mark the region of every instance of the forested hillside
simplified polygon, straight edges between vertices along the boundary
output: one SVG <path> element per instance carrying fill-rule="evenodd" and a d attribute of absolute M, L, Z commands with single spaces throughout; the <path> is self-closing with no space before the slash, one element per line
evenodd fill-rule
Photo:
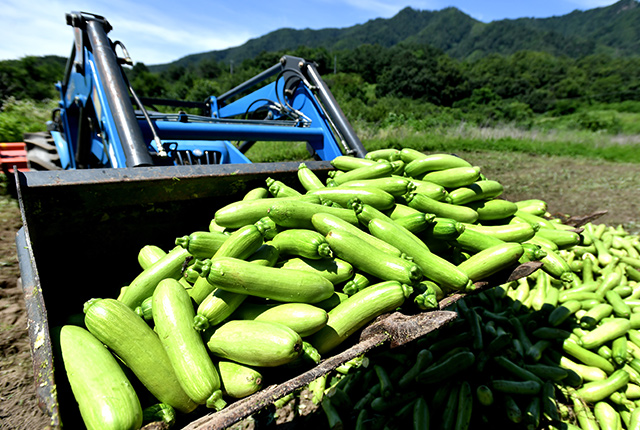
<path fill-rule="evenodd" d="M 555 55 L 576 58 L 591 54 L 604 53 L 621 56 L 640 56 L 640 8 L 637 0 L 621 0 L 611 6 L 581 11 L 576 10 L 570 14 L 548 18 L 525 18 L 514 20 L 503 20 L 483 23 L 452 7 L 436 11 L 406 8 L 390 19 L 375 19 L 362 24 L 344 28 L 330 28 L 318 30 L 285 28 L 274 31 L 237 47 L 187 56 L 170 64 L 176 65 L 194 64 L 205 58 L 225 63 L 239 63 L 246 59 L 252 58 L 265 51 L 291 50 L 301 46 L 316 48 L 322 47 L 332 52 L 353 49 L 363 44 L 373 44 L 388 47 L 404 42 L 426 44 L 437 48 L 452 57 L 460 60 L 475 59 L 494 53 L 509 55 L 522 50 L 544 51 Z M 151 70 L 158 71 L 166 69 L 169 64 L 154 65 Z"/>

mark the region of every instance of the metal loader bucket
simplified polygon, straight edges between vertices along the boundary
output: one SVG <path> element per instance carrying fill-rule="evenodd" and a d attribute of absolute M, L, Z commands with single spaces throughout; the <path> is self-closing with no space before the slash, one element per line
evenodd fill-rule
<path fill-rule="evenodd" d="M 37 391 L 41 408 L 51 419 L 52 428 L 73 427 L 80 418 L 61 365 L 56 360 L 55 327 L 82 316 L 82 305 L 88 299 L 98 297 L 117 297 L 120 289 L 140 272 L 136 254 L 144 245 L 153 244 L 168 250 L 173 247 L 175 238 L 199 230 L 206 230 L 217 209 L 242 197 L 250 189 L 264 185 L 268 176 L 298 188 L 297 162 L 234 165 L 157 167 L 36 172 L 17 172 L 16 185 L 23 223 L 16 239 L 23 286 L 28 315 L 28 325 Z M 386 343 L 392 347 L 412 340 L 438 328 L 455 318 L 455 312 L 443 310 L 408 317 L 395 312 L 370 324 L 353 343 L 313 368 L 298 375 L 282 375 L 283 379 L 247 398 L 232 403 L 220 412 L 188 417 L 193 422 L 180 424 L 185 428 L 224 428 L 239 421 L 341 364 L 373 348 Z M 326 161 L 305 162 L 322 180 L 333 167 Z M 449 298 L 447 303 L 455 302 L 455 298 Z"/>

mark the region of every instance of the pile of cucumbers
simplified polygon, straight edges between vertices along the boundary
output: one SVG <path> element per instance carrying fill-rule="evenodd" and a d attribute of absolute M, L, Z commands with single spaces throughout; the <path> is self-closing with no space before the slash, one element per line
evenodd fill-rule
<path fill-rule="evenodd" d="M 579 429 L 640 429 L 640 327 L 640 238 L 617 227 L 588 223 L 580 233 L 582 239 L 578 245 L 563 244 L 558 240 L 548 243 L 544 251 L 559 258 L 564 269 L 560 271 L 552 264 L 524 278 L 467 295 L 453 305 L 460 316 L 447 326 L 401 348 L 369 354 L 367 366 L 328 376 L 331 382 L 317 398 L 331 428 L 415 428 L 461 429 L 476 428 Z M 317 380 L 308 389 L 313 392 Z"/>
<path fill-rule="evenodd" d="M 529 307 L 543 313 L 552 307 L 547 325 L 570 334 L 566 341 L 588 350 L 570 323 L 589 306 L 584 301 L 615 303 L 636 299 L 632 269 L 639 260 L 634 240 L 593 227 L 582 231 L 545 218 L 546 204 L 541 200 L 511 202 L 500 198 L 504 188 L 462 158 L 447 154 L 425 154 L 408 148 L 372 151 L 364 158 L 341 156 L 331 161 L 335 169 L 324 182 L 302 163 L 298 169 L 299 187 L 268 178 L 264 186 L 248 191 L 243 199 L 217 209 L 208 228 L 176 238 L 176 247 L 166 251 L 150 244 L 139 251 L 140 274 L 121 290 L 119 297 L 91 299 L 84 306 L 84 326 L 63 326 L 59 337 L 64 366 L 87 428 L 138 428 L 147 421 L 161 419 L 168 423 L 197 409 L 221 410 L 233 400 L 251 395 L 263 387 L 266 369 L 303 369 L 311 367 L 354 340 L 355 333 L 378 316 L 396 310 L 410 314 L 439 308 L 439 301 L 453 293 L 469 294 L 469 303 L 454 326 L 469 325 L 473 345 L 453 345 L 432 353 L 433 364 L 450 370 L 437 373 L 440 382 L 479 365 L 484 348 L 494 333 L 484 334 L 493 314 L 495 331 L 514 333 L 512 325 L 496 324 L 504 318 L 528 327 L 539 319 L 523 317 Z M 543 267 L 533 275 L 495 289 L 486 291 L 480 282 L 529 261 L 540 261 Z M 384 412 L 413 404 L 413 395 L 394 388 L 395 378 L 381 392 Z M 436 383 L 424 374 L 430 367 L 416 357 L 410 363 L 426 367 L 410 378 L 405 375 L 407 387 Z M 580 329 L 598 331 L 612 316 L 594 311 L 584 318 L 592 325 Z M 543 353 L 558 339 L 545 339 L 547 343 L 526 344 L 522 338 L 522 360 L 534 345 Z M 594 296 L 579 299 L 576 290 L 590 284 L 583 274 L 591 272 Z M 615 331 L 619 338 L 635 328 L 632 312 L 624 319 L 632 325 Z M 602 288 L 602 272 L 618 273 L 618 282 L 609 279 Z M 151 402 L 131 388 L 140 383 L 151 396 Z M 413 343 L 422 346 L 437 341 L 437 334 Z M 602 243 L 607 234 L 626 241 Z M 331 411 L 330 396 L 324 396 L 323 409 Z M 504 387 L 523 381 L 504 377 Z M 492 308 L 470 301 L 483 297 Z M 377 377 L 383 375 L 384 367 L 377 364 Z M 524 365 L 511 355 L 513 366 Z M 629 295 L 616 288 L 626 286 Z M 324 389 L 336 394 L 336 386 Z"/>

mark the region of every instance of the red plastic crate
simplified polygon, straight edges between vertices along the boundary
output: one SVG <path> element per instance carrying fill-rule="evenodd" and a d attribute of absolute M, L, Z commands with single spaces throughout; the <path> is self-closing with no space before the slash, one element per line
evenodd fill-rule
<path fill-rule="evenodd" d="M 20 171 L 29 171 L 28 164 L 26 146 L 25 142 L 0 142 L 0 161 L 3 173 L 12 173 L 14 166 Z"/>

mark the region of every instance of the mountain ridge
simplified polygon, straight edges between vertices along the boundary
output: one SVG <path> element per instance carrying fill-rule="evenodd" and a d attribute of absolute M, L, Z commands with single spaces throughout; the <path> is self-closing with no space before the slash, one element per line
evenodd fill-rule
<path fill-rule="evenodd" d="M 474 59 L 494 53 L 508 55 L 520 50 L 535 50 L 563 56 L 578 57 L 591 54 L 604 53 L 620 56 L 640 56 L 640 4 L 638 0 L 621 0 L 611 5 L 585 10 L 575 10 L 567 14 L 545 18 L 523 18 L 498 20 L 485 23 L 475 19 L 454 7 L 449 7 L 439 10 L 422 10 L 406 7 L 390 18 L 375 18 L 364 23 L 342 28 L 304 29 L 282 28 L 250 40 L 239 46 L 189 55 L 169 63 L 149 66 L 150 70 L 160 71 L 172 65 L 185 66 L 198 62 L 203 59 L 212 59 L 225 63 L 239 63 L 246 59 L 253 58 L 263 52 L 277 52 L 296 49 L 301 46 L 312 48 L 325 48 L 332 52 L 352 49 L 363 44 L 378 45 L 388 47 L 401 43 L 429 44 L 457 59 Z"/>

